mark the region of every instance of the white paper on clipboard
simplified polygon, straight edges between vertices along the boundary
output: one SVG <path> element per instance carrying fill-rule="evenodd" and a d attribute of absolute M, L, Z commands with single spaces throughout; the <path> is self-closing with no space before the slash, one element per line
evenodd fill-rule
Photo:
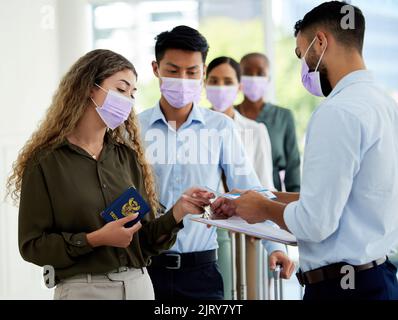
<path fill-rule="evenodd" d="M 233 232 L 245 234 L 256 238 L 273 241 L 275 242 L 293 246 L 297 246 L 297 240 L 294 235 L 284 230 L 273 227 L 265 223 L 250 224 L 243 220 L 242 218 L 234 216 L 226 220 L 214 220 L 202 218 L 195 217 L 191 217 L 191 220 L 208 225 L 214 226 L 219 228 L 228 230 Z"/>

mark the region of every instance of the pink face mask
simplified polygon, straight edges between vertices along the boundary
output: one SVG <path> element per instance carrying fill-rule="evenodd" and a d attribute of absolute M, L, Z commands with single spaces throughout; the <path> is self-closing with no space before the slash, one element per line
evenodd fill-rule
<path fill-rule="evenodd" d="M 304 55 L 302 59 L 302 68 L 301 72 L 302 82 L 305 88 L 313 95 L 320 97 L 326 97 L 322 90 L 321 79 L 319 68 L 320 65 L 327 48 L 327 44 L 323 51 L 321 56 L 315 69 L 315 71 L 311 72 L 309 67 L 306 61 L 306 57 L 310 49 L 314 44 L 318 37 L 315 37 L 308 48 Z"/>
<path fill-rule="evenodd" d="M 214 109 L 219 112 L 225 112 L 228 108 L 232 106 L 238 95 L 239 87 L 237 86 L 206 86 L 207 98 L 211 102 Z"/>
<path fill-rule="evenodd" d="M 242 76 L 241 82 L 242 84 L 242 89 L 245 95 L 249 100 L 253 102 L 257 102 L 258 101 L 266 96 L 269 90 L 269 86 L 270 82 L 268 77 L 248 76 Z"/>
<path fill-rule="evenodd" d="M 175 78 L 161 77 L 161 84 L 160 89 L 162 94 L 169 104 L 176 109 L 180 109 L 192 103 L 198 104 L 201 98 L 202 86 L 202 80 L 190 79 Z"/>
<path fill-rule="evenodd" d="M 111 90 L 107 91 L 97 84 L 94 84 L 98 87 L 108 94 L 107 95 L 102 106 L 98 106 L 96 102 L 91 98 L 91 99 L 96 106 L 96 111 L 107 126 L 109 128 L 113 130 L 117 128 L 127 120 L 135 103 L 135 100 L 127 97 L 115 91 Z"/>

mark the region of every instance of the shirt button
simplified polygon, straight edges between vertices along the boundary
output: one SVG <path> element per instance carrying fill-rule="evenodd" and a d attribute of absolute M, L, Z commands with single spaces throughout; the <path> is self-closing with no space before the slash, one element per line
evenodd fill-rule
<path fill-rule="evenodd" d="M 102 186 L 105 190 L 107 188 L 106 184 L 103 184 Z"/>
<path fill-rule="evenodd" d="M 77 242 L 76 240 L 76 245 L 81 245 L 82 243 L 82 241 L 78 240 Z"/>

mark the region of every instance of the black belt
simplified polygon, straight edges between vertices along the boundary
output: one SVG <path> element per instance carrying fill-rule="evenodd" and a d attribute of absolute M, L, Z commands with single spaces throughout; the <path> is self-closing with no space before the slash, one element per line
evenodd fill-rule
<path fill-rule="evenodd" d="M 375 268 L 376 267 L 385 263 L 389 259 L 385 257 L 380 259 L 373 261 L 367 264 L 356 266 L 345 263 L 338 263 L 330 265 L 317 269 L 303 273 L 300 269 L 296 275 L 300 284 L 303 286 L 307 285 L 311 285 L 323 282 L 329 280 L 335 280 L 343 277 L 342 268 L 345 266 L 352 266 L 355 272 L 359 272 Z"/>
<path fill-rule="evenodd" d="M 188 253 L 180 253 L 168 252 L 151 258 L 152 262 L 149 267 L 159 268 L 163 268 L 171 270 L 178 270 L 186 268 L 191 268 L 200 265 L 211 263 L 217 261 L 217 250 L 212 250 L 208 251 Z"/>

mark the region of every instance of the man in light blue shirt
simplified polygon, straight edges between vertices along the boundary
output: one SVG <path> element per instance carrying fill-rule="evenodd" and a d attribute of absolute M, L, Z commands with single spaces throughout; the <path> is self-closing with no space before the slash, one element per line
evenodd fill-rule
<path fill-rule="evenodd" d="M 153 108 L 144 112 L 139 115 L 143 139 L 147 147 L 146 156 L 153 166 L 159 188 L 160 201 L 168 209 L 183 193 L 187 186 L 203 186 L 220 192 L 222 187 L 222 173 L 224 173 L 228 189 L 241 188 L 250 189 L 262 187 L 246 155 L 233 121 L 226 116 L 197 106 L 196 102 L 200 96 L 206 55 L 208 50 L 207 41 L 195 30 L 181 25 L 169 32 L 164 32 L 157 37 L 156 50 L 156 62 L 153 62 L 154 73 L 159 78 L 162 96 L 159 103 Z M 217 236 L 216 229 L 191 221 L 189 216 L 184 221 L 184 229 L 178 234 L 176 243 L 169 253 L 153 258 L 149 271 L 154 286 L 156 299 L 223 299 L 223 282 L 216 263 Z M 284 252 L 283 245 L 267 243 L 266 247 L 274 264 L 281 264 L 290 270 L 292 263 Z"/>
<path fill-rule="evenodd" d="M 264 200 L 255 193 L 249 192 L 236 201 L 227 203 L 215 202 L 213 209 L 217 212 L 229 215 L 237 213 L 249 222 L 257 222 L 270 219 L 295 235 L 298 239 L 301 271 L 298 275 L 300 282 L 306 286 L 305 300 L 324 299 L 398 299 L 397 269 L 386 258 L 398 245 L 398 105 L 376 85 L 362 58 L 362 50 L 365 26 L 365 19 L 358 8 L 349 6 L 355 15 L 355 29 L 342 29 L 340 23 L 345 3 L 334 1 L 317 7 L 296 24 L 297 46 L 296 53 L 303 61 L 303 84 L 312 94 L 328 96 L 312 115 L 307 134 L 301 191 L 300 195 L 278 193 L 278 202 Z M 220 210 L 221 203 L 227 206 Z"/>

